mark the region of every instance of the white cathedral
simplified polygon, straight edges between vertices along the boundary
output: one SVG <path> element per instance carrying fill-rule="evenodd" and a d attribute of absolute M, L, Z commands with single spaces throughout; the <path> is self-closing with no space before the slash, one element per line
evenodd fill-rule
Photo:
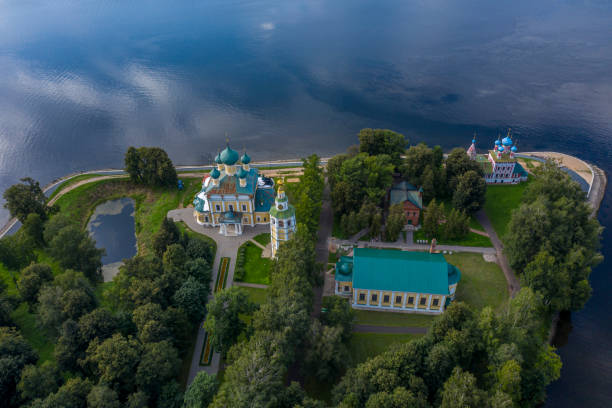
<path fill-rule="evenodd" d="M 296 228 L 295 209 L 288 201 L 281 181 L 276 195 L 273 179 L 260 175 L 257 169 L 250 167 L 251 158 L 245 153 L 240 157 L 238 152 L 230 148 L 229 143 L 226 148 L 215 157 L 216 167 L 203 179 L 201 191 L 194 198 L 194 216 L 198 224 L 213 227 L 219 227 L 219 233 L 225 236 L 241 235 L 244 227 L 248 226 L 252 227 L 258 224 L 270 224 L 272 256 L 275 257 L 280 243 L 289 240 L 293 235 Z"/>

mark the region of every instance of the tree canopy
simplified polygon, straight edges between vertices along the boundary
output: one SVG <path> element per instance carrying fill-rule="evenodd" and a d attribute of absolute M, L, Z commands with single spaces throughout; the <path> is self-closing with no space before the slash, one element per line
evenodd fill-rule
<path fill-rule="evenodd" d="M 20 222 L 25 222 L 28 215 L 33 213 L 38 214 L 41 218 L 46 219 L 47 215 L 46 197 L 43 192 L 39 183 L 31 178 L 27 177 L 21 179 L 21 183 L 13 185 L 6 190 L 3 195 L 5 202 L 4 207 L 9 210 L 11 216 L 16 217 Z"/>
<path fill-rule="evenodd" d="M 163 149 L 156 147 L 143 147 L 137 148 L 133 147 L 129 147 L 125 155 L 125 169 L 133 182 L 153 186 L 175 186 L 177 182 L 177 174 L 173 164 L 167 154 Z"/>

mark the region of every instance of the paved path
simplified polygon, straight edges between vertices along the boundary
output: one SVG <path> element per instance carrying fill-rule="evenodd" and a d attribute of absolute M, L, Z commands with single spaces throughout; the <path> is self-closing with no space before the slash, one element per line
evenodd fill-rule
<path fill-rule="evenodd" d="M 425 327 L 391 326 L 385 326 L 363 325 L 353 325 L 353 332 L 366 333 L 398 334 L 426 334 L 429 329 Z"/>
<path fill-rule="evenodd" d="M 270 286 L 269 285 L 263 284 L 259 284 L 243 282 L 233 282 L 233 286 L 249 287 L 252 288 L 266 289 Z"/>
<path fill-rule="evenodd" d="M 357 245 L 359 247 L 382 248 L 399 248 L 404 250 L 419 251 L 428 251 L 431 245 L 399 242 L 358 241 L 341 240 L 334 238 L 330 238 L 330 243 L 334 245 L 347 246 Z M 485 254 L 496 254 L 496 249 L 493 247 L 474 247 L 450 245 L 437 245 L 435 249 L 442 251 L 463 252 L 467 252 Z"/>
<path fill-rule="evenodd" d="M 264 250 L 266 249 L 267 248 L 255 240 L 253 239 L 248 240 L 255 245 L 263 250 Z"/>
<path fill-rule="evenodd" d="M 327 274 L 324 273 L 325 265 L 327 265 L 329 256 L 329 248 L 328 243 L 331 236 L 333 221 L 333 217 L 332 213 L 329 187 L 327 183 L 327 179 L 325 179 L 325 185 L 323 195 L 322 205 L 319 222 L 319 228 L 317 234 L 316 252 L 317 262 L 323 265 L 323 269 L 321 272 L 323 279 L 323 286 L 314 288 L 314 290 L 312 317 L 318 317 L 321 311 L 323 294 L 330 292 L 325 290 L 327 282 Z"/>
<path fill-rule="evenodd" d="M 226 257 L 230 258 L 230 262 L 226 288 L 233 286 L 233 281 L 235 262 L 238 249 L 243 243 L 248 241 L 257 235 L 265 232 L 269 232 L 269 226 L 265 225 L 260 225 L 253 227 L 246 226 L 243 230 L 243 234 L 239 236 L 226 237 L 218 233 L 218 228 L 200 226 L 195 220 L 193 216 L 193 209 L 185 208 L 168 211 L 168 217 L 176 221 L 182 221 L 192 230 L 196 232 L 207 236 L 213 239 L 217 244 L 217 249 L 213 265 L 211 282 L 215 282 L 219 268 L 221 258 Z M 187 383 L 189 385 L 193 380 L 199 371 L 205 371 L 210 374 L 217 374 L 220 364 L 220 354 L 215 352 L 213 355 L 211 364 L 208 366 L 200 366 L 199 362 L 206 332 L 203 328 L 204 320 L 199 326 L 197 338 Z M 209 300 L 215 295 L 210 294 Z"/>
<path fill-rule="evenodd" d="M 503 272 L 507 281 L 508 289 L 511 297 L 514 297 L 520 289 L 520 284 L 518 279 L 509 264 L 507 259 L 504 254 L 503 249 L 503 245 L 492 226 L 484 210 L 482 209 L 476 213 L 476 218 L 485 229 L 489 236 L 494 246 L 497 257 L 497 261 Z"/>

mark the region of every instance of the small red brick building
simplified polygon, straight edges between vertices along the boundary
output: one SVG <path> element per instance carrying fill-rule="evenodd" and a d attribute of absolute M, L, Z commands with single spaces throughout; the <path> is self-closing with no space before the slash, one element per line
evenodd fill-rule
<path fill-rule="evenodd" d="M 402 204 L 408 221 L 406 222 L 410 225 L 416 226 L 419 224 L 420 214 L 423 208 L 422 199 L 423 190 L 414 186 L 406 181 L 403 181 L 394 185 L 389 192 L 389 201 L 390 205 L 398 204 Z"/>

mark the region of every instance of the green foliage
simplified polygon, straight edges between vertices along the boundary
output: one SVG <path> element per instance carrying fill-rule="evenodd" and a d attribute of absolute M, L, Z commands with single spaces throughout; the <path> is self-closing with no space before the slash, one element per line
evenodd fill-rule
<path fill-rule="evenodd" d="M 385 226 L 385 230 L 386 240 L 390 242 L 395 242 L 399 237 L 400 232 L 402 231 L 407 222 L 406 216 L 403 208 L 402 204 L 395 204 L 390 207 L 389 212 Z"/>
<path fill-rule="evenodd" d="M 443 160 L 443 153 L 440 146 L 435 146 L 433 149 L 428 147 L 425 143 L 421 143 L 415 146 L 411 146 L 406 153 L 406 156 L 400 170 L 403 178 L 416 186 L 422 186 L 424 193 L 423 197 L 426 202 L 434 198 L 441 198 L 447 195 L 446 169 L 442 166 Z"/>
<path fill-rule="evenodd" d="M 218 383 L 216 377 L 210 375 L 203 371 L 200 371 L 189 386 L 185 394 L 184 399 L 183 408 L 206 408 L 211 403 L 218 388 Z"/>
<path fill-rule="evenodd" d="M 465 150 L 461 148 L 455 148 L 450 153 L 445 160 L 447 181 L 450 191 L 455 191 L 459 182 L 459 177 L 470 171 L 474 171 L 478 176 L 483 177 L 483 168 L 475 161 L 470 159 Z"/>
<path fill-rule="evenodd" d="M 457 177 L 457 185 L 453 195 L 453 204 L 456 209 L 463 211 L 469 214 L 473 214 L 483 206 L 486 196 L 486 184 L 482 175 L 472 170 L 470 170 Z"/>
<path fill-rule="evenodd" d="M 36 407 L 49 408 L 83 408 L 87 407 L 87 398 L 92 388 L 92 382 L 77 377 L 68 379 L 66 383 L 60 387 L 56 393 L 51 394 L 39 405 Z"/>
<path fill-rule="evenodd" d="M 168 246 L 179 242 L 180 238 L 180 232 L 178 228 L 173 221 L 165 217 L 164 218 L 161 227 L 155 235 L 153 239 L 153 248 L 158 257 L 162 257 Z"/>
<path fill-rule="evenodd" d="M 92 388 L 87 397 L 87 408 L 120 408 L 121 405 L 117 393 L 106 385 L 97 385 Z"/>
<path fill-rule="evenodd" d="M 105 254 L 105 250 L 96 248 L 95 243 L 88 233 L 76 225 L 67 225 L 59 230 L 49 241 L 49 253 L 65 268 L 69 268 L 83 272 L 93 283 L 101 279 L 101 257 Z"/>
<path fill-rule="evenodd" d="M 9 210 L 12 217 L 16 217 L 21 223 L 25 222 L 28 215 L 32 213 L 38 214 L 42 219 L 46 219 L 47 215 L 46 198 L 41 188 L 39 183 L 31 178 L 28 177 L 20 179 L 21 183 L 13 185 L 6 190 L 3 195 L 5 202 L 4 207 Z"/>
<path fill-rule="evenodd" d="M 303 159 L 303 173 L 298 184 L 297 183 L 293 189 L 289 190 L 291 194 L 290 198 L 295 208 L 296 214 L 296 219 L 306 227 L 310 234 L 315 235 L 317 231 L 318 227 L 321 208 L 324 183 L 323 171 L 320 166 L 320 161 L 318 155 L 312 155 L 307 158 Z"/>
<path fill-rule="evenodd" d="M 553 162 L 546 162 L 533 172 L 536 177 L 525 190 L 522 205 L 512 213 L 512 218 L 508 227 L 505 249 L 511 266 L 521 273 L 522 282 L 541 294 L 549 311 L 564 310 L 580 310 L 588 300 L 591 291 L 588 279 L 592 268 L 603 260 L 599 250 L 601 227 L 596 219 L 591 216 L 591 208 L 585 201 L 585 196 L 578 185 Z"/>
<path fill-rule="evenodd" d="M 442 399 L 441 408 L 468 408 L 485 406 L 487 398 L 486 393 L 482 390 L 478 388 L 476 378 L 470 373 L 462 370 L 458 367 L 454 369 L 453 373 L 445 383 L 442 393 Z"/>
<path fill-rule="evenodd" d="M 27 342 L 15 328 L 4 327 L 0 327 L 0 395 L 2 395 L 2 401 L 8 406 L 16 405 L 17 399 L 16 387 L 25 366 L 31 364 L 35 363 L 38 357 Z"/>
<path fill-rule="evenodd" d="M 35 256 L 32 245 L 28 245 L 27 240 L 24 240 L 25 235 L 17 233 L 19 234 L 5 236 L 0 239 L 0 262 L 9 269 L 17 270 L 26 266 L 31 262 L 35 260 Z"/>
<path fill-rule="evenodd" d="M 62 379 L 58 367 L 50 362 L 46 362 L 40 366 L 31 365 L 25 366 L 21 373 L 21 377 L 17 386 L 22 402 L 31 401 L 38 398 L 44 398 L 51 393 L 57 391 L 61 384 Z"/>
<path fill-rule="evenodd" d="M 430 239 L 440 236 L 440 223 L 444 215 L 444 204 L 442 203 L 438 204 L 434 198 L 426 208 L 424 214 L 423 220 L 423 224 L 422 228 L 427 238 Z"/>
<path fill-rule="evenodd" d="M 125 157 L 125 169 L 133 182 L 153 186 L 173 186 L 177 184 L 177 174 L 172 162 L 164 150 L 156 147 L 142 147 L 138 148 L 130 147 L 127 151 Z"/>
<path fill-rule="evenodd" d="M 184 310 L 189 320 L 195 322 L 200 322 L 204 315 L 205 307 L 209 292 L 209 287 L 201 283 L 195 277 L 189 277 L 175 293 L 173 298 L 174 304 Z"/>
<path fill-rule="evenodd" d="M 53 274 L 51 268 L 45 264 L 31 264 L 21 272 L 18 285 L 19 293 L 23 301 L 27 302 L 31 309 L 36 304 L 39 292 L 43 285 L 47 284 L 53 280 Z"/>
<path fill-rule="evenodd" d="M 348 352 L 346 346 L 343 341 L 343 328 L 340 326 L 323 326 L 318 320 L 314 320 L 311 325 L 308 335 L 308 345 L 304 367 L 307 373 L 316 377 L 317 379 L 325 381 L 333 381 L 336 376 L 345 369 L 348 359 Z"/>
<path fill-rule="evenodd" d="M 19 231 L 31 242 L 33 246 L 39 247 L 44 244 L 44 218 L 40 214 L 36 213 L 29 213 L 27 217 Z"/>
<path fill-rule="evenodd" d="M 465 212 L 456 209 L 452 209 L 448 216 L 446 217 L 446 221 L 443 226 L 443 235 L 445 239 L 456 240 L 461 239 L 466 237 L 470 231 L 469 222 L 469 218 Z"/>
<path fill-rule="evenodd" d="M 160 342 L 145 344 L 143 350 L 135 377 L 137 385 L 150 396 L 156 396 L 164 384 L 168 383 L 177 375 L 180 362 L 177 351 L 169 341 L 165 340 Z"/>
<path fill-rule="evenodd" d="M 351 338 L 353 323 L 355 319 L 355 313 L 348 300 L 340 296 L 325 296 L 322 300 L 322 307 L 327 310 L 321 314 L 321 320 L 324 325 L 329 326 L 342 328 L 342 340 L 345 342 Z"/>
<path fill-rule="evenodd" d="M 405 149 L 408 144 L 408 140 L 403 135 L 387 129 L 371 129 L 367 128 L 361 130 L 358 135 L 359 141 L 359 151 L 362 153 L 366 153 L 371 156 L 382 155 L 389 155 L 394 166 L 399 166 L 401 162 L 401 155 L 405 153 Z"/>
<path fill-rule="evenodd" d="M 207 316 L 204 327 L 209 334 L 212 347 L 225 355 L 229 349 L 237 340 L 246 327 L 245 323 L 240 319 L 240 315 L 252 313 L 255 305 L 249 301 L 248 294 L 238 287 L 232 287 L 215 293 L 214 298 L 207 304 Z"/>

